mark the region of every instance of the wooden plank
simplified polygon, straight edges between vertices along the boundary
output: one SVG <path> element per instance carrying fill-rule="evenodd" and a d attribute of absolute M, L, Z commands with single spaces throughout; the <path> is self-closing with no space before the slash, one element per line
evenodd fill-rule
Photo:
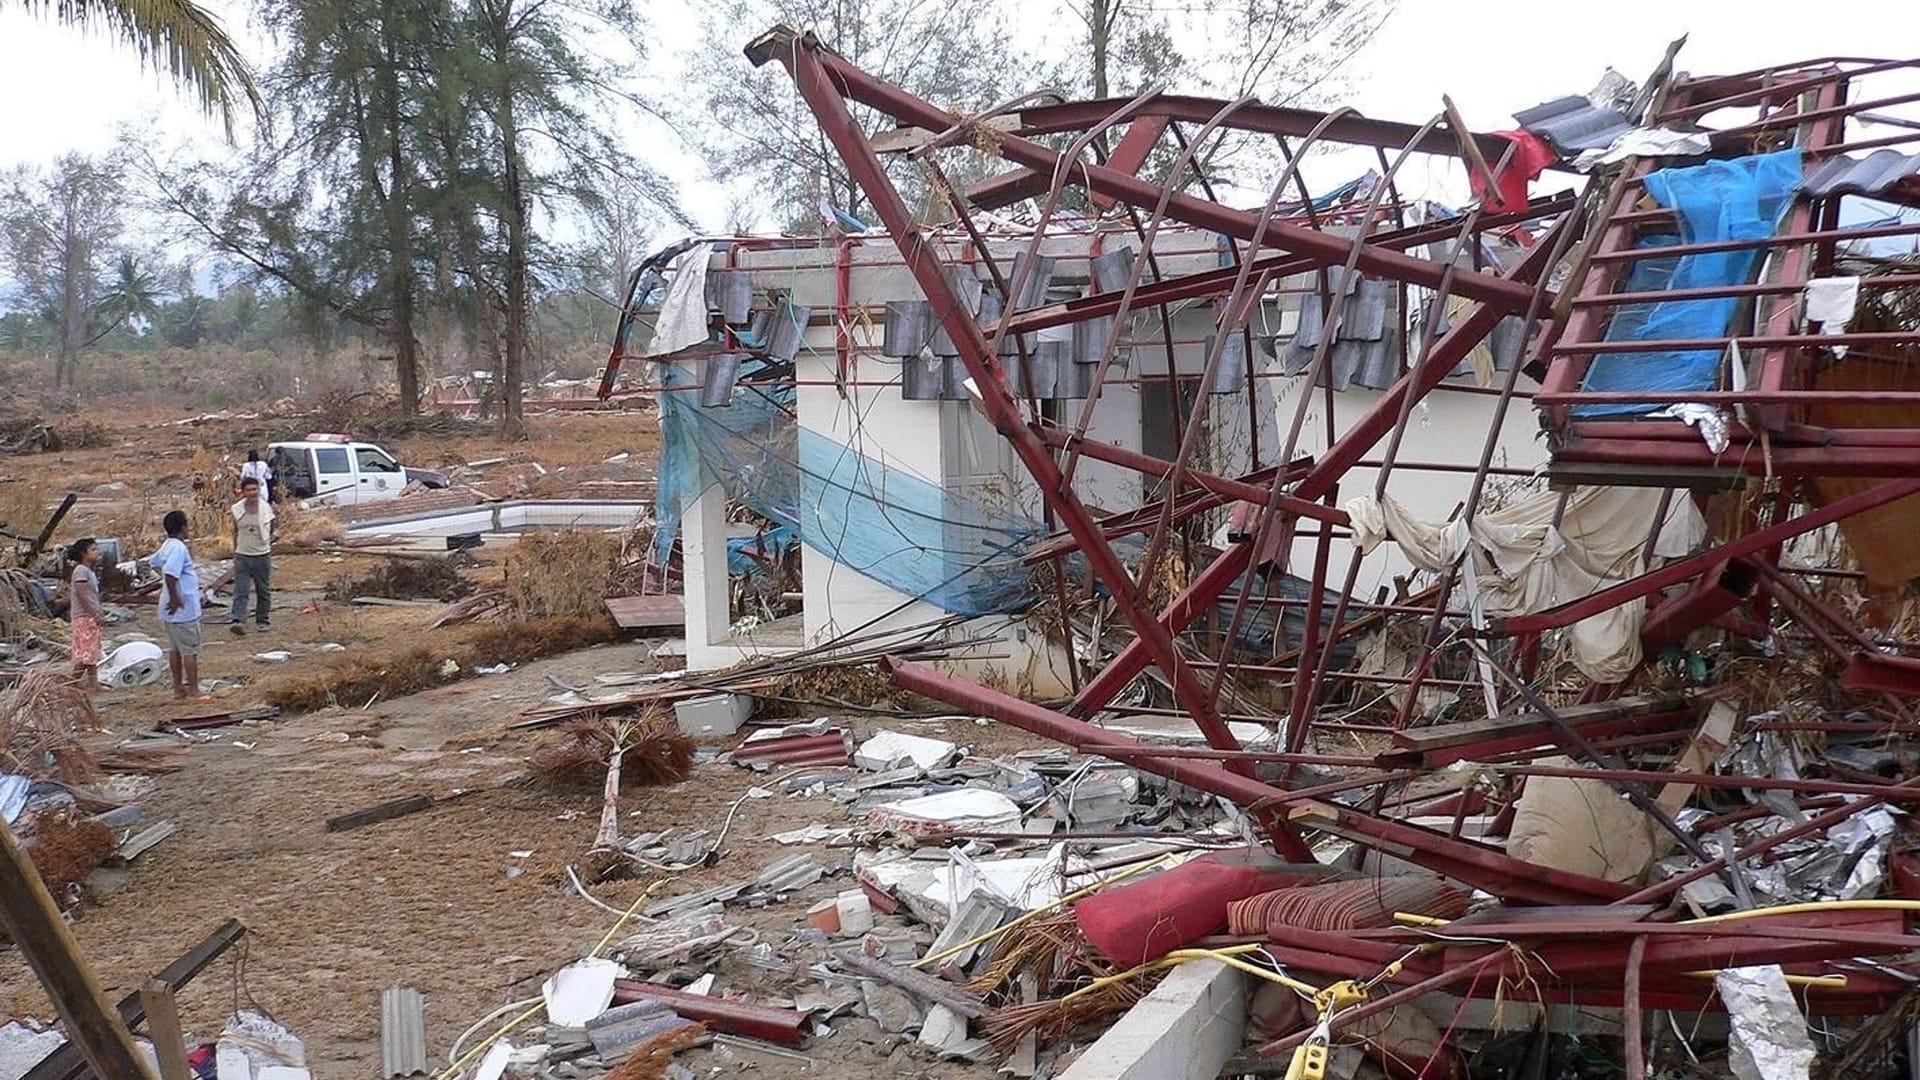
<path fill-rule="evenodd" d="M 229 919 L 198 945 L 166 967 L 155 977 L 177 992 L 246 934 L 246 927 L 237 920 Z M 76 1047 L 70 1042 L 64 1043 L 31 1069 L 23 1080 L 83 1080 L 94 1075 Z M 123 996 L 117 1007 L 120 1018 L 131 1028 L 136 1027 L 144 1020 L 145 1012 L 141 994 L 137 991 Z"/>
<path fill-rule="evenodd" d="M 1394 744 L 1399 747 L 1422 751 L 1469 745 L 1494 738 L 1538 733 L 1550 739 L 1554 726 L 1545 718 L 1529 711 L 1500 717 L 1410 729 L 1394 733 Z M 1684 709 L 1687 700 L 1679 696 L 1647 694 L 1559 709 L 1560 716 L 1574 727 L 1602 721 L 1652 715 Z"/>
<path fill-rule="evenodd" d="M 833 954 L 837 961 L 863 974 L 893 985 L 922 1000 L 946 1006 L 965 1018 L 977 1020 L 983 1018 L 990 1011 L 984 1001 L 959 986 L 925 972 L 888 963 L 865 955 L 856 950 L 840 950 Z"/>
<path fill-rule="evenodd" d="M 146 1015 L 150 1039 L 154 1047 L 162 1080 L 192 1080 L 194 1075 L 188 1063 L 184 1036 L 172 988 L 160 979 L 148 979 L 139 992 Z"/>
<path fill-rule="evenodd" d="M 121 1080 L 152 1080 L 152 1076 L 128 1029 L 110 1006 L 82 956 L 56 904 L 10 828 L 0 824 L 0 920 L 32 969 L 60 1015 L 70 1039 L 77 1044 L 96 1074 Z"/>
<path fill-rule="evenodd" d="M 618 626 L 624 629 L 646 629 L 677 628 L 685 624 L 684 598 L 673 593 L 609 598 L 604 601 L 605 607 Z"/>
<path fill-rule="evenodd" d="M 326 831 L 331 832 L 345 831 L 371 824 L 404 816 L 430 808 L 436 801 L 431 795 L 417 794 L 383 802 L 377 805 L 331 818 L 326 822 Z"/>
<path fill-rule="evenodd" d="M 29 560 L 38 555 L 46 546 L 58 526 L 72 508 L 78 497 L 76 493 L 69 492 L 48 519 L 39 533 L 30 545 L 27 553 Z"/>

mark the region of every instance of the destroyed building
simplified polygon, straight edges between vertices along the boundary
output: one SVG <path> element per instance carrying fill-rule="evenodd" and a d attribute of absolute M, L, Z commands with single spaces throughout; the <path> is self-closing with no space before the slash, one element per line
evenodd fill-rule
<path fill-rule="evenodd" d="M 1159 918 L 1197 909 L 1199 925 L 1136 948 L 1081 904 L 1082 930 L 1113 962 L 1168 966 L 1204 941 L 1207 966 L 1161 984 L 1173 996 L 1278 982 L 1305 999 L 1253 1052 L 1190 1028 L 1183 1075 L 1256 1072 L 1255 1059 L 1355 1041 L 1391 1076 L 1487 1053 L 1486 1001 L 1605 1007 L 1626 1076 L 1647 1076 L 1650 1010 L 1720 1013 L 1736 1076 L 1804 1076 L 1814 1053 L 1804 1017 L 1825 1025 L 1821 1053 L 1860 1063 L 1846 1020 L 1912 1000 L 1910 919 L 1920 895 L 1901 808 L 1914 790 L 1912 701 L 1920 681 L 1906 598 L 1920 498 L 1913 238 L 1920 235 L 1920 126 L 1900 82 L 1914 62 L 1830 59 L 1726 75 L 1691 75 L 1667 61 L 1638 87 L 1618 77 L 1517 114 L 1511 132 L 1469 132 L 1449 106 L 1425 125 L 1160 93 L 1096 102 L 1033 96 L 961 114 L 870 76 L 811 36 L 780 28 L 748 46 L 750 60 L 784 68 L 858 186 L 873 224 L 834 212 L 829 238 L 713 238 L 664 250 L 637 273 L 602 392 L 637 372 L 658 398 L 666 443 L 657 545 L 684 576 L 690 666 L 713 670 L 929 624 L 962 644 L 933 661 L 881 660 L 896 686 L 1231 803 L 1281 860 L 1361 876 L 1376 895 L 1291 900 L 1275 876 L 1232 896 L 1122 887 Z M 1229 205 L 1195 171 L 1195 148 L 1225 131 L 1275 139 L 1282 153 L 1265 206 Z M 1394 177 L 1423 158 L 1465 170 L 1475 197 L 1461 210 L 1401 198 Z M 1309 191 L 1297 162 L 1331 146 L 1377 151 L 1380 169 L 1330 194 Z M 737 581 L 797 544 L 799 585 L 781 612 L 740 604 Z M 1375 1018 L 1445 993 L 1454 1022 L 1389 1033 Z M 955 191 L 941 164 L 961 152 L 985 157 L 991 178 Z M 946 219 L 919 219 L 906 180 L 946 197 Z"/>

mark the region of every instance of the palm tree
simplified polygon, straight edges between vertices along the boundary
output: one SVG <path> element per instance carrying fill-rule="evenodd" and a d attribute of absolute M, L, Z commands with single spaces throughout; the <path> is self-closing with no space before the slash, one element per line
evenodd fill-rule
<path fill-rule="evenodd" d="M 206 337 L 213 308 L 212 301 L 205 297 L 189 293 L 165 309 L 164 333 L 168 343 L 178 348 L 189 349 L 196 347 Z"/>
<path fill-rule="evenodd" d="M 150 323 L 158 318 L 160 289 L 153 275 L 140 265 L 134 255 L 122 253 L 118 261 L 114 278 L 96 304 L 96 309 L 115 326 L 129 326 L 138 318 Z"/>
<path fill-rule="evenodd" d="M 231 134 L 235 99 L 243 96 L 257 117 L 263 108 L 249 65 L 216 17 L 190 0 L 0 0 L 0 8 L 15 3 L 33 12 L 50 12 L 56 22 L 76 26 L 98 25 L 135 48 L 144 62 L 154 62 L 196 95 L 206 112 L 219 114 Z"/>

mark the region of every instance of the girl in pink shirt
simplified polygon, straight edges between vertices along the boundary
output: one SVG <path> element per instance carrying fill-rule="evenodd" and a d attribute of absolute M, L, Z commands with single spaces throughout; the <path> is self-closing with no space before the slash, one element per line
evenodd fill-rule
<path fill-rule="evenodd" d="M 67 553 L 74 566 L 71 577 L 69 610 L 72 629 L 72 662 L 75 675 L 89 693 L 98 691 L 98 667 L 103 659 L 101 602 L 98 579 L 93 568 L 99 557 L 99 550 L 93 538 L 86 538 L 75 542 Z"/>

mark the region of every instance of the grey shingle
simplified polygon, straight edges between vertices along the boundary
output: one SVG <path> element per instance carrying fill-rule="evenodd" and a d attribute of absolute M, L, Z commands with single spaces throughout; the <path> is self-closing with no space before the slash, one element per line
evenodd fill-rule
<path fill-rule="evenodd" d="M 1561 152 L 1570 156 L 1584 150 L 1607 148 L 1618 137 L 1633 127 L 1624 114 L 1615 109 L 1594 107 L 1584 96 L 1566 96 L 1512 114 L 1522 128 L 1545 139 Z"/>
<path fill-rule="evenodd" d="M 1890 148 L 1878 150 L 1861 159 L 1844 156 L 1834 156 L 1822 162 L 1803 180 L 1803 189 L 1815 197 L 1824 198 L 1839 195 L 1869 195 L 1884 194 L 1895 186 L 1920 174 L 1920 153 L 1906 155 Z"/>

